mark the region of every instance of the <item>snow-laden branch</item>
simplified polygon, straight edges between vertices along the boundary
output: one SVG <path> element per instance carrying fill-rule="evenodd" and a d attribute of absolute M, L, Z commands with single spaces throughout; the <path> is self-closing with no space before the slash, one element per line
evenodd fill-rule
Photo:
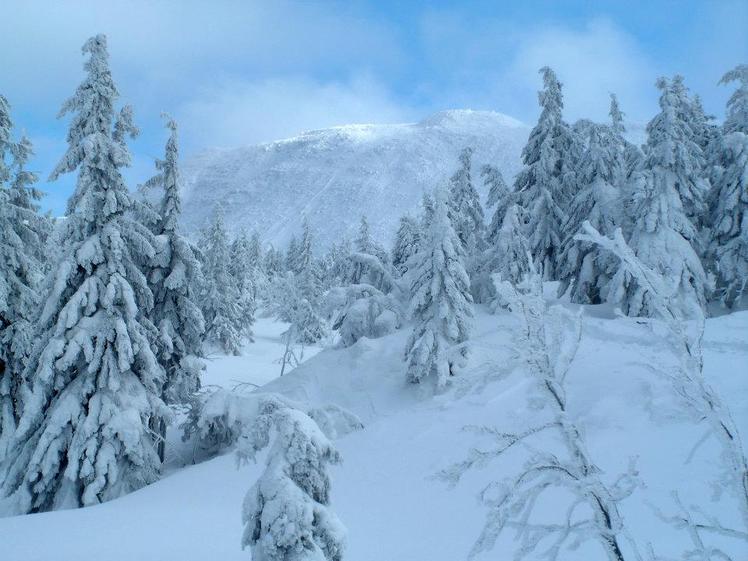
<path fill-rule="evenodd" d="M 748 466 L 739 431 L 728 407 L 713 388 L 707 383 L 703 375 L 702 343 L 705 323 L 705 318 L 700 308 L 695 321 L 696 332 L 688 332 L 689 323 L 682 318 L 672 300 L 672 293 L 663 276 L 644 265 L 633 252 L 624 239 L 620 229 L 616 230 L 612 238 L 604 237 L 586 221 L 583 225 L 584 233 L 577 234 L 576 239 L 597 244 L 615 254 L 621 261 L 624 269 L 636 279 L 649 293 L 653 308 L 664 323 L 671 335 L 670 340 L 679 362 L 679 368 L 676 373 L 669 376 L 675 390 L 687 406 L 698 418 L 706 420 L 714 434 L 720 442 L 730 475 L 731 487 L 737 498 L 746 532 L 748 530 Z"/>
<path fill-rule="evenodd" d="M 619 511 L 619 503 L 631 494 L 638 485 L 638 475 L 633 464 L 610 485 L 603 481 L 601 472 L 590 457 L 581 432 L 568 413 L 565 381 L 581 341 L 581 316 L 570 314 L 557 307 L 549 311 L 542 296 L 542 279 L 533 270 L 519 288 L 507 282 L 498 282 L 496 290 L 520 320 L 515 352 L 540 391 L 552 419 L 515 433 L 488 427 L 470 429 L 493 439 L 494 446 L 488 449 L 472 449 L 466 459 L 440 472 L 438 476 L 451 484 L 456 484 L 464 473 L 501 457 L 511 449 L 521 446 L 530 453 L 520 472 L 507 479 L 490 483 L 481 494 L 481 500 L 491 509 L 482 531 L 471 552 L 471 559 L 494 548 L 497 538 L 508 528 L 516 530 L 518 547 L 514 559 L 522 559 L 532 555 L 553 561 L 567 548 L 575 548 L 584 541 L 595 540 L 601 545 L 609 561 L 624 561 L 632 557 L 639 559 L 637 548 L 629 538 Z M 538 506 L 552 490 L 565 489 L 573 496 L 565 511 L 560 512 L 560 522 L 535 522 Z M 563 447 L 559 455 L 541 449 L 532 443 L 539 434 L 553 429 L 560 436 Z M 622 537 L 631 542 L 629 549 L 622 546 Z M 585 511 L 592 513 L 587 519 L 582 515 Z"/>

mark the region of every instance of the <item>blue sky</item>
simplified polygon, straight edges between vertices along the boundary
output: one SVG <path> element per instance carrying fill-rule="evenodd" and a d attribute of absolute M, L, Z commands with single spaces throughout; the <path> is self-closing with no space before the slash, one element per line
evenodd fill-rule
<path fill-rule="evenodd" d="M 165 137 L 160 115 L 165 110 L 179 120 L 185 156 L 211 146 L 233 146 L 287 137 L 305 130 L 352 122 L 415 121 L 444 108 L 494 109 L 532 124 L 537 116 L 538 67 L 547 64 L 555 68 L 564 84 L 567 118 L 605 119 L 609 92 L 616 92 L 631 120 L 644 123 L 656 110 L 655 77 L 683 73 L 691 89 L 702 96 L 707 110 L 721 119 L 729 89 L 716 85 L 724 71 L 748 60 L 748 0 L 619 1 L 365 2 L 113 1 L 41 2 L 17 0 L 3 6 L 0 21 L 0 90 L 12 104 L 16 125 L 30 136 L 38 152 L 32 166 L 45 179 L 64 150 L 66 122 L 55 119 L 58 109 L 79 83 L 82 73 L 81 45 L 88 36 L 101 32 L 108 34 L 113 74 L 125 102 L 133 104 L 142 135 L 131 146 L 135 160 L 126 177 L 133 186 L 150 175 L 153 158 L 160 155 Z M 44 207 L 60 214 L 75 178 L 40 185 L 47 192 Z"/>

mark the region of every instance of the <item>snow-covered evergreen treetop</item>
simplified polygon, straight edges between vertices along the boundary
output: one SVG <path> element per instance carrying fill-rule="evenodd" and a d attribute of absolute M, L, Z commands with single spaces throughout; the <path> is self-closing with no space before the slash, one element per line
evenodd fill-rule
<path fill-rule="evenodd" d="M 738 88 L 731 96 L 727 104 L 727 114 L 723 126 L 724 133 L 741 132 L 748 135 L 748 64 L 742 64 L 727 72 L 721 79 L 719 84 L 728 84 L 732 82 L 739 82 Z"/>
<path fill-rule="evenodd" d="M 88 39 L 82 50 L 90 56 L 85 65 L 86 76 L 74 94 L 63 106 L 61 114 L 72 113 L 66 152 L 51 177 L 78 170 L 76 189 L 69 202 L 61 257 L 49 281 L 38 325 L 35 346 L 25 371 L 21 416 L 3 469 L 4 477 L 0 494 L 17 513 L 94 504 L 119 496 L 156 480 L 160 464 L 153 437 L 148 428 L 151 417 L 170 415 L 159 396 L 164 374 L 149 343 L 155 328 L 146 316 L 154 301 L 146 279 L 136 264 L 154 257 L 154 238 L 149 230 L 129 217 L 132 201 L 119 170 L 131 161 L 125 145 L 113 139 L 117 91 L 109 71 L 106 37 L 101 35 Z"/>

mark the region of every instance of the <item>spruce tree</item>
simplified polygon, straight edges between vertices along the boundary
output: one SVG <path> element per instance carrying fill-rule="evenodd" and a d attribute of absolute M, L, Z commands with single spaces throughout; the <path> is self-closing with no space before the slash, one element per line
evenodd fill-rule
<path fill-rule="evenodd" d="M 723 129 L 724 136 L 718 141 L 719 150 L 714 153 L 713 191 L 710 202 L 711 241 L 709 251 L 709 259 L 716 277 L 716 296 L 725 306 L 732 307 L 741 300 L 748 282 L 748 65 L 740 65 L 723 76 L 720 85 L 738 81 L 739 86 L 729 99 Z"/>
<path fill-rule="evenodd" d="M 478 251 L 482 249 L 484 224 L 484 213 L 479 196 L 473 184 L 471 171 L 473 149 L 468 147 L 462 150 L 459 156 L 460 167 L 451 178 L 449 198 L 450 212 L 455 230 L 463 246 L 468 260 L 472 261 Z"/>
<path fill-rule="evenodd" d="M 696 228 L 687 215 L 678 190 L 683 181 L 692 181 L 698 168 L 687 157 L 690 139 L 678 112 L 680 101 L 671 84 L 663 77 L 656 83 L 660 91 L 660 111 L 647 126 L 648 137 L 642 171 L 636 172 L 624 206 L 632 229 L 629 244 L 638 258 L 650 268 L 673 280 L 672 302 L 685 317 L 692 316 L 704 304 L 707 281 L 702 265 L 692 244 L 697 235 Z M 625 313 L 632 316 L 651 316 L 656 312 L 646 288 L 640 285 L 620 267 L 611 282 L 609 300 L 620 302 Z"/>
<path fill-rule="evenodd" d="M 158 359 L 165 372 L 165 380 L 162 397 L 166 403 L 185 403 L 200 386 L 199 375 L 204 366 L 200 359 L 205 323 L 198 301 L 197 288 L 202 280 L 200 264 L 190 243 L 180 232 L 179 223 L 181 212 L 180 182 L 177 125 L 173 119 L 167 118 L 166 126 L 170 132 L 166 145 L 164 158 L 156 161 L 157 174 L 146 183 L 146 187 L 159 189 L 162 193 L 159 211 L 159 220 L 155 228 L 159 247 L 158 265 L 151 270 L 149 278 L 154 297 L 153 321 L 158 329 Z M 161 435 L 165 434 L 161 426 Z"/>
<path fill-rule="evenodd" d="M 433 375 L 438 386 L 443 386 L 451 375 L 456 374 L 454 369 L 467 355 L 466 342 L 470 334 L 472 315 L 472 302 L 469 279 L 464 267 L 464 249 L 449 216 L 447 193 L 439 188 L 434 199 L 433 216 L 428 230 L 424 232 L 424 237 L 418 253 L 413 260 L 414 267 L 411 278 L 411 314 L 415 324 L 405 351 L 408 381 L 416 384 Z"/>
<path fill-rule="evenodd" d="M 12 123 L 9 105 L 4 97 L 0 95 L 0 459 L 11 437 L 20 413 L 19 406 L 21 376 L 31 348 L 33 324 L 35 320 L 38 302 L 38 291 L 43 269 L 42 258 L 43 221 L 37 213 L 36 201 L 42 194 L 32 186 L 36 181 L 36 176 L 25 168 L 27 160 L 32 153 L 31 143 L 24 137 L 17 143 L 12 140 Z"/>
<path fill-rule="evenodd" d="M 485 165 L 481 171 L 485 186 L 489 189 L 488 193 L 487 204 L 489 208 L 495 207 L 486 235 L 486 241 L 489 246 L 495 242 L 504 220 L 504 216 L 509 206 L 514 205 L 514 199 L 513 194 L 509 189 L 499 169 L 490 165 Z"/>
<path fill-rule="evenodd" d="M 701 143 L 706 142 L 708 123 L 703 111 L 699 115 L 694 103 L 690 98 L 682 76 L 676 74 L 667 85 L 668 92 L 669 114 L 672 121 L 673 132 L 677 137 L 679 150 L 672 152 L 673 160 L 670 169 L 678 175 L 674 183 L 682 202 L 684 211 L 687 217 L 699 231 L 706 220 L 706 199 L 709 189 L 707 178 L 707 163 Z M 692 240 L 698 252 L 702 249 L 700 240 Z"/>
<path fill-rule="evenodd" d="M 299 272 L 299 242 L 295 234 L 291 238 L 289 244 L 286 254 L 285 261 L 285 266 L 286 270 L 295 273 Z"/>
<path fill-rule="evenodd" d="M 494 242 L 489 251 L 489 270 L 492 275 L 498 275 L 500 281 L 506 281 L 514 285 L 520 284 L 531 269 L 530 254 L 529 247 L 523 231 L 521 214 L 522 210 L 517 204 L 507 207 L 501 226 L 496 234 Z"/>
<path fill-rule="evenodd" d="M 256 287 L 258 280 L 251 247 L 251 240 L 243 229 L 232 242 L 230 248 L 230 256 L 229 271 L 237 288 L 239 299 L 238 304 L 240 313 L 243 336 L 252 341 L 253 334 L 251 327 L 254 323 L 254 316 L 256 308 Z"/>
<path fill-rule="evenodd" d="M 727 112 L 723 127 L 724 134 L 728 134 L 734 132 L 741 132 L 748 135 L 748 65 L 742 64 L 727 72 L 721 79 L 719 84 L 728 84 L 734 82 L 738 82 L 739 86 L 727 102 Z"/>
<path fill-rule="evenodd" d="M 563 101 L 561 85 L 552 69 L 544 67 L 539 71 L 543 75 L 544 87 L 539 93 L 539 102 L 542 110 L 537 124 L 532 130 L 527 144 L 522 151 L 524 167 L 515 180 L 515 190 L 526 221 L 525 229 L 534 260 L 544 273 L 545 278 L 554 279 L 562 241 L 561 228 L 566 219 L 565 208 L 572 198 L 569 189 L 572 183 L 569 173 L 569 155 L 576 146 L 572 131 L 562 118 Z"/>
<path fill-rule="evenodd" d="M 164 374 L 150 345 L 149 333 L 155 329 L 147 318 L 154 302 L 146 279 L 135 263 L 154 256 L 154 238 L 148 229 L 129 218 L 132 202 L 120 171 L 130 160 L 125 145 L 114 140 L 114 108 L 118 95 L 109 69 L 106 37 L 100 34 L 84 43 L 86 77 L 71 98 L 62 106 L 61 115 L 72 113 L 67 151 L 50 178 L 78 170 L 76 189 L 69 201 L 60 259 L 48 285 L 36 335 L 36 343 L 23 376 L 29 384 L 23 391 L 23 410 L 3 469 L 2 495 L 21 513 L 95 504 L 116 497 L 156 480 L 161 466 L 154 439 L 148 428 L 151 418 L 169 414 L 159 396 Z"/>
<path fill-rule="evenodd" d="M 245 327 L 243 321 L 239 290 L 234 279 L 229 271 L 230 252 L 228 238 L 224 225 L 222 212 L 218 208 L 208 229 L 203 232 L 200 247 L 203 257 L 203 271 L 204 281 L 201 296 L 202 310 L 206 325 L 206 339 L 220 347 L 224 352 L 239 355 Z"/>
<path fill-rule="evenodd" d="M 620 153 L 613 132 L 609 127 L 592 123 L 587 129 L 587 147 L 581 160 L 577 175 L 580 187 L 571 204 L 563 230 L 564 246 L 559 260 L 558 275 L 560 282 L 558 289 L 559 297 L 571 287 L 571 302 L 598 304 L 606 298 L 607 285 L 617 266 L 617 260 L 606 251 L 593 244 L 578 241 L 574 239 L 584 222 L 588 221 L 598 230 L 608 235 L 612 233 L 617 225 L 616 206 L 618 194 L 615 184 L 619 178 Z"/>
<path fill-rule="evenodd" d="M 410 259 L 415 255 L 418 250 L 421 236 L 421 228 L 419 222 L 411 216 L 406 214 L 401 217 L 396 235 L 395 243 L 392 250 L 392 264 L 401 276 L 407 272 Z"/>

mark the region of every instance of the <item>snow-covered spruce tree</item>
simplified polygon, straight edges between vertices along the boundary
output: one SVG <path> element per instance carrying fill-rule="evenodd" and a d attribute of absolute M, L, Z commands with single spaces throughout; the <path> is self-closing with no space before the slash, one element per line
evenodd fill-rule
<path fill-rule="evenodd" d="M 681 120 L 677 115 L 677 101 L 667 80 L 661 78 L 657 83 L 661 91 L 660 111 L 647 126 L 646 157 L 641 171 L 636 172 L 631 182 L 624 206 L 628 222 L 632 228 L 629 243 L 638 258 L 647 266 L 671 279 L 675 292 L 673 297 L 686 317 L 699 313 L 705 302 L 707 279 L 701 263 L 692 244 L 697 235 L 696 229 L 685 213 L 678 188 L 683 182 L 693 181 L 699 170 L 686 158 L 687 152 L 682 143 L 693 143 L 687 137 Z M 607 300 L 620 303 L 624 312 L 631 316 L 650 316 L 654 313 L 646 287 L 641 285 L 623 269 L 618 268 L 610 283 Z"/>
<path fill-rule="evenodd" d="M 243 519 L 245 526 L 242 545 L 251 547 L 253 559 L 257 561 L 341 561 L 344 553 L 345 529 L 330 507 L 331 480 L 328 471 L 330 465 L 342 463 L 341 456 L 313 419 L 301 411 L 280 405 L 277 401 L 267 400 L 261 409 L 253 430 L 239 453 L 252 460 L 258 451 L 270 445 L 265 470 L 247 494 L 243 505 Z"/>
<path fill-rule="evenodd" d="M 748 135 L 748 65 L 742 63 L 726 73 L 720 80 L 719 84 L 729 84 L 733 82 L 739 82 L 737 90 L 733 93 L 727 103 L 727 112 L 725 120 L 723 124 L 723 132 L 727 134 L 735 132 L 741 132 Z"/>
<path fill-rule="evenodd" d="M 238 292 L 239 299 L 238 303 L 243 334 L 249 341 L 253 341 L 252 326 L 255 320 L 254 316 L 256 308 L 256 286 L 258 282 L 258 273 L 255 260 L 257 257 L 252 255 L 251 240 L 243 229 L 231 243 L 229 252 L 230 260 L 228 268 Z"/>
<path fill-rule="evenodd" d="M 509 206 L 515 203 L 513 195 L 506 183 L 499 169 L 491 165 L 484 165 L 481 171 L 485 186 L 489 187 L 487 206 L 494 209 L 491 221 L 486 234 L 486 242 L 489 245 L 495 242 L 504 220 L 504 216 Z"/>
<path fill-rule="evenodd" d="M 517 205 L 511 205 L 505 212 L 503 222 L 492 243 L 487 253 L 487 270 L 491 272 L 491 277 L 495 283 L 497 274 L 499 280 L 517 284 L 521 282 L 531 269 L 531 259 L 528 244 L 522 226 L 523 222 L 521 216 L 522 209 Z M 504 306 L 508 303 L 499 300 L 497 304 Z"/>
<path fill-rule="evenodd" d="M 298 265 L 299 259 L 299 242 L 295 234 L 291 236 L 285 257 L 285 270 L 295 273 L 299 271 Z"/>
<path fill-rule="evenodd" d="M 473 558 L 494 548 L 496 541 L 503 532 L 510 529 L 516 531 L 514 559 L 541 558 L 556 560 L 565 548 L 576 549 L 584 541 L 598 541 L 608 561 L 622 561 L 641 558 L 627 534 L 619 505 L 638 486 L 637 475 L 633 465 L 609 485 L 587 449 L 583 432 L 570 413 L 565 381 L 579 345 L 582 332 L 581 315 L 574 316 L 559 306 L 548 309 L 542 295 L 542 279 L 533 269 L 517 288 L 508 282 L 497 282 L 497 289 L 519 320 L 515 345 L 519 368 L 523 368 L 534 382 L 543 404 L 529 427 L 517 432 L 506 431 L 498 427 L 477 427 L 474 431 L 490 440 L 490 448 L 474 448 L 466 459 L 440 472 L 441 478 L 454 485 L 469 471 L 525 447 L 531 453 L 518 471 L 502 480 L 490 482 L 479 496 L 490 510 L 481 533 L 468 557 Z M 553 430 L 558 436 L 559 447 L 549 449 L 548 444 L 539 449 L 536 436 Z M 564 495 L 568 502 L 562 506 L 557 502 Z M 552 495 L 552 508 L 546 501 L 547 495 Z M 566 493 L 553 495 L 559 489 Z"/>
<path fill-rule="evenodd" d="M 417 252 L 421 236 L 421 227 L 419 221 L 411 216 L 407 214 L 401 217 L 396 235 L 395 242 L 392 251 L 392 265 L 401 276 L 408 271 L 408 262 L 413 256 Z"/>
<path fill-rule="evenodd" d="M 20 411 L 18 406 L 20 398 L 19 393 L 22 372 L 31 349 L 33 324 L 36 318 L 37 296 L 43 268 L 43 222 L 37 213 L 36 201 L 42 195 L 33 186 L 37 176 L 24 168 L 31 153 L 31 143 L 24 137 L 17 144 L 12 141 L 12 124 L 8 102 L 0 94 L 0 459 L 13 433 Z"/>
<path fill-rule="evenodd" d="M 340 243 L 333 243 L 328 251 L 326 258 L 325 277 L 324 286 L 328 288 L 334 286 L 339 286 L 347 282 L 347 278 L 350 267 L 350 263 L 349 259 L 352 252 L 352 247 L 349 237 L 344 237 Z"/>
<path fill-rule="evenodd" d="M 314 241 L 310 226 L 308 221 L 305 216 L 302 226 L 302 236 L 299 245 L 297 263 L 297 277 L 298 285 L 301 291 L 301 296 L 306 299 L 315 310 L 319 308 L 321 293 L 321 272 L 319 264 L 314 255 Z"/>
<path fill-rule="evenodd" d="M 542 110 L 537 124 L 532 130 L 527 144 L 522 151 L 524 167 L 516 178 L 514 190 L 526 221 L 525 228 L 534 261 L 542 270 L 545 278 L 555 279 L 558 256 L 561 250 L 562 240 L 561 228 L 566 219 L 565 208 L 572 198 L 573 193 L 568 191 L 573 183 L 569 177 L 570 155 L 575 144 L 572 131 L 562 118 L 563 100 L 560 83 L 552 69 L 544 66 L 540 71 L 543 76 L 544 88 L 539 94 L 539 102 Z"/>
<path fill-rule="evenodd" d="M 389 256 L 386 250 L 372 239 L 369 226 L 368 219 L 362 215 L 358 232 L 353 244 L 354 253 L 375 257 L 377 261 L 385 266 L 389 266 Z M 371 271 L 369 267 L 371 260 L 365 259 L 349 259 L 349 265 L 347 274 L 343 284 L 358 284 L 368 282 L 371 284 L 378 284 L 370 278 Z"/>
<path fill-rule="evenodd" d="M 619 177 L 620 152 L 608 126 L 592 123 L 587 129 L 587 148 L 582 157 L 577 173 L 579 189 L 570 205 L 563 229 L 564 243 L 558 266 L 559 296 L 564 294 L 571 287 L 570 301 L 577 303 L 597 304 L 606 300 L 608 284 L 617 267 L 616 261 L 607 251 L 601 251 L 597 245 L 585 244 L 574 239 L 584 221 L 589 221 L 597 229 L 607 234 L 613 232 L 617 222 L 617 201 L 618 193 L 615 185 Z"/>
<path fill-rule="evenodd" d="M 265 289 L 267 284 L 267 277 L 265 269 L 265 257 L 262 243 L 260 235 L 257 231 L 253 231 L 249 241 L 248 257 L 253 280 L 253 297 L 256 304 L 259 297 L 259 292 Z"/>
<path fill-rule="evenodd" d="M 723 127 L 724 136 L 719 140 L 719 151 L 714 156 L 713 189 L 710 200 L 710 212 L 711 238 L 708 254 L 710 263 L 716 277 L 716 295 L 725 306 L 732 307 L 741 300 L 748 284 L 748 65 L 740 65 L 724 75 L 720 83 L 739 81 L 740 85 L 728 101 L 726 118 Z"/>
<path fill-rule="evenodd" d="M 270 285 L 265 303 L 267 312 L 281 321 L 288 323 L 290 327 L 282 334 L 285 347 L 284 354 L 281 360 L 281 376 L 285 372 L 286 366 L 295 367 L 303 358 L 304 346 L 319 341 L 325 334 L 325 326 L 319 312 L 304 296 L 296 275 L 290 271 L 277 275 Z M 297 345 L 301 347 L 298 354 L 295 349 Z"/>
<path fill-rule="evenodd" d="M 203 335 L 205 330 L 205 322 L 199 305 L 197 290 L 202 280 L 200 264 L 190 243 L 180 232 L 179 223 L 181 212 L 180 180 L 177 126 L 174 120 L 167 116 L 166 125 L 170 133 L 166 144 L 164 158 L 156 160 L 157 174 L 145 183 L 146 188 L 161 190 L 161 196 L 158 222 L 155 228 L 159 250 L 157 256 L 158 265 L 150 270 L 149 281 L 154 297 L 154 307 L 151 316 L 158 330 L 158 359 L 165 372 L 165 377 L 162 397 L 166 403 L 184 403 L 200 386 L 199 375 L 204 366 L 201 360 Z M 163 437 L 165 428 L 162 422 L 160 432 Z"/>
<path fill-rule="evenodd" d="M 610 93 L 610 110 L 609 108 L 611 140 L 614 144 L 618 159 L 618 176 L 614 184 L 616 188 L 621 189 L 635 171 L 637 170 L 643 159 L 643 155 L 640 149 L 629 141 L 625 139 L 626 128 L 624 122 L 625 114 L 620 108 L 616 94 Z"/>
<path fill-rule="evenodd" d="M 282 251 L 279 250 L 270 245 L 265 254 L 263 261 L 263 268 L 268 284 L 271 284 L 272 282 L 277 276 L 282 274 L 284 269 L 284 257 Z"/>
<path fill-rule="evenodd" d="M 434 199 L 433 214 L 428 230 L 424 232 L 423 240 L 413 262 L 410 291 L 412 295 L 410 308 L 414 324 L 413 331 L 408 341 L 405 353 L 408 381 L 416 384 L 434 375 L 437 386 L 443 386 L 451 375 L 456 374 L 454 369 L 467 355 L 466 342 L 469 336 L 473 314 L 469 279 L 464 267 L 464 249 L 452 225 L 449 215 L 447 193 L 442 189 L 437 189 Z"/>
<path fill-rule="evenodd" d="M 501 173 L 496 167 L 489 165 L 484 165 L 481 172 L 485 186 L 489 188 L 487 203 L 488 208 L 495 207 L 489 224 L 485 233 L 485 240 L 483 249 L 476 258 L 477 262 L 474 270 L 469 273 L 471 280 L 471 290 L 474 300 L 479 303 L 490 302 L 496 297 L 492 276 L 498 268 L 502 250 L 499 246 L 499 239 L 507 209 L 515 203 L 516 198 L 506 184 Z"/>
<path fill-rule="evenodd" d="M 229 271 L 229 241 L 224 227 L 222 211 L 217 210 L 209 227 L 203 234 L 200 245 L 203 258 L 203 275 L 204 279 L 201 295 L 202 312 L 206 323 L 206 339 L 219 345 L 224 352 L 238 355 L 245 331 L 249 326 L 244 326 L 239 292 L 235 282 Z"/>
<path fill-rule="evenodd" d="M 704 129 L 706 125 L 703 113 L 699 116 L 689 95 L 682 76 L 676 74 L 669 82 L 663 78 L 658 81 L 658 87 L 662 90 L 668 106 L 667 119 L 673 141 L 677 142 L 678 148 L 671 152 L 670 170 L 675 176 L 674 185 L 680 197 L 686 217 L 692 222 L 698 233 L 706 218 L 705 200 L 709 190 L 709 184 L 706 178 L 707 161 L 699 142 L 703 141 Z M 701 253 L 700 240 L 694 238 L 695 249 Z"/>
<path fill-rule="evenodd" d="M 146 318 L 154 303 L 146 279 L 135 264 L 137 259 L 154 255 L 154 240 L 148 229 L 127 217 L 132 202 L 119 170 L 130 162 L 125 146 L 112 138 L 114 107 L 118 94 L 109 70 L 106 37 L 100 34 L 84 43 L 83 52 L 91 56 L 85 64 L 86 77 L 73 95 L 63 106 L 61 114 L 73 113 L 67 138 L 69 147 L 51 177 L 78 170 L 77 186 L 69 201 L 65 229 L 65 244 L 48 288 L 38 323 L 36 342 L 24 375 L 29 385 L 22 392 L 22 413 L 3 468 L 2 498 L 12 512 L 33 512 L 95 504 L 119 496 L 158 479 L 160 464 L 154 439 L 148 428 L 150 418 L 169 415 L 159 395 L 164 375 L 148 339 L 154 327 Z"/>
<path fill-rule="evenodd" d="M 467 257 L 472 261 L 478 252 L 483 247 L 484 213 L 479 196 L 473 184 L 471 170 L 473 149 L 469 147 L 462 150 L 459 156 L 460 167 L 453 175 L 450 180 L 449 205 L 453 226 L 463 246 Z"/>

